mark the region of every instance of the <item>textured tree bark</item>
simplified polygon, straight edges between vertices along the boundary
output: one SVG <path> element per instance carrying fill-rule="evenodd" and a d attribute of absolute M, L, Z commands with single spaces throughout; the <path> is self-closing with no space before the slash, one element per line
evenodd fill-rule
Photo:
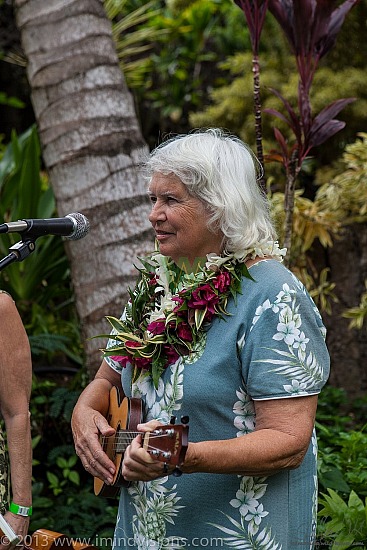
<path fill-rule="evenodd" d="M 28 59 L 27 72 L 32 92 L 32 102 L 39 131 L 44 160 L 56 197 L 59 216 L 78 211 L 88 216 L 92 230 L 83 240 L 66 243 L 71 266 L 77 309 L 81 323 L 87 366 L 92 376 L 102 359 L 99 350 L 106 340 L 89 338 L 110 330 L 104 315 L 119 315 L 127 294 L 127 288 L 136 279 L 135 258 L 153 247 L 153 239 L 147 217 L 149 205 L 139 164 L 148 151 L 139 127 L 132 99 L 118 64 L 109 21 L 105 13 L 102 0 L 14 0 L 17 25 L 21 34 L 22 47 Z"/>

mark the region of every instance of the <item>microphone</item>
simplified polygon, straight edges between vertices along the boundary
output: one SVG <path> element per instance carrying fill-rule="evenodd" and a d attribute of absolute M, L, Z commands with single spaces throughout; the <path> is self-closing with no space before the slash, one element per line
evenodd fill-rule
<path fill-rule="evenodd" d="M 63 236 L 70 240 L 77 240 L 83 238 L 88 234 L 90 227 L 88 219 L 82 213 L 71 213 L 62 218 L 38 219 L 24 219 L 13 222 L 5 223 L 0 225 L 0 233 L 21 233 L 32 238 L 47 235 L 54 235 Z"/>

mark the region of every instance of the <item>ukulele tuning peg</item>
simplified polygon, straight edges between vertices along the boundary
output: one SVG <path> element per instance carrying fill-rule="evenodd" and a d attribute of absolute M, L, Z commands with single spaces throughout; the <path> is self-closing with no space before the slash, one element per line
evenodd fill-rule
<path fill-rule="evenodd" d="M 182 416 L 181 419 L 181 423 L 185 425 L 189 423 L 189 416 Z"/>
<path fill-rule="evenodd" d="M 170 424 L 174 425 L 176 421 L 176 416 L 172 415 L 170 419 Z"/>

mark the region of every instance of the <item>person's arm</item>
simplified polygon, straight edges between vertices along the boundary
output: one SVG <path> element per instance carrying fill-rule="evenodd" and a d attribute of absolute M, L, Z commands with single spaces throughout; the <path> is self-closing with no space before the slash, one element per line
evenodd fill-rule
<path fill-rule="evenodd" d="M 215 441 L 192 444 L 184 464 L 183 471 L 188 473 L 206 471 L 254 476 L 270 475 L 285 469 L 293 469 L 299 467 L 307 451 L 312 435 L 317 405 L 317 396 L 259 401 L 255 401 L 256 421 L 256 428 L 254 432 L 228 441 Z"/>
<path fill-rule="evenodd" d="M 118 386 L 122 397 L 121 379 L 119 374 L 115 371 L 104 361 L 103 361 L 94 379 L 82 392 L 73 411 L 71 424 L 72 428 L 76 452 L 82 462 L 85 469 L 94 476 L 100 478 L 107 484 L 111 484 L 116 470 L 114 464 L 108 457 L 101 447 L 99 439 L 100 436 L 110 436 L 114 434 L 114 430 L 108 423 L 105 417 L 107 413 L 109 405 L 109 392 L 113 386 Z"/>
<path fill-rule="evenodd" d="M 189 444 L 182 470 L 186 474 L 201 472 L 255 476 L 271 475 L 285 469 L 294 469 L 300 465 L 307 451 L 312 434 L 317 406 L 317 396 L 255 401 L 256 417 L 256 428 L 254 432 L 233 439 L 213 441 L 206 441 Z M 140 480 L 147 481 L 163 475 L 163 469 L 162 464 L 152 458 L 141 446 L 140 438 L 138 436 L 125 452 L 122 474 L 126 479 L 131 481 Z M 139 430 L 149 431 L 155 427 L 155 421 L 138 426 Z M 174 467 L 169 467 L 171 473 Z"/>
<path fill-rule="evenodd" d="M 1 293 L 0 298 L 0 373 L 1 380 L 0 389 L 0 406 L 5 425 L 9 456 L 12 500 L 15 504 L 29 508 L 32 504 L 32 492 L 31 488 L 32 474 L 32 452 L 30 422 L 29 406 L 32 378 L 32 367 L 29 340 L 14 302 L 8 295 Z M 7 512 L 5 518 L 17 534 L 23 537 L 27 534 L 29 523 L 29 517 Z"/>

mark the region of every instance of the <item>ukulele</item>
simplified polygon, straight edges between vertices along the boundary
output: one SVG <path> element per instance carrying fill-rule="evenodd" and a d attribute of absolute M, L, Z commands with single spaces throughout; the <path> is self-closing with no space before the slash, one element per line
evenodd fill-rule
<path fill-rule="evenodd" d="M 15 534 L 12 528 L 0 513 L 0 535 L 9 542 L 9 547 L 14 548 L 19 542 L 19 546 L 24 546 L 24 550 L 97 550 L 97 548 L 86 539 L 73 539 L 61 533 L 41 528 L 36 531 L 31 535 L 27 534 L 23 540 L 19 536 Z M 0 541 L 6 544 L 5 540 Z"/>
<path fill-rule="evenodd" d="M 117 496 L 122 486 L 129 486 L 130 482 L 126 481 L 121 474 L 124 453 L 127 447 L 137 435 L 142 434 L 142 447 L 157 460 L 178 467 L 184 460 L 188 444 L 188 416 L 181 419 L 182 424 L 174 425 L 175 417 L 171 417 L 171 423 L 167 425 L 161 425 L 151 432 L 136 432 L 137 424 L 142 423 L 142 403 L 140 399 L 125 397 L 121 400 L 118 388 L 113 386 L 110 391 L 108 412 L 106 416 L 107 421 L 115 430 L 115 435 L 106 437 L 102 435 L 100 442 L 103 450 L 114 463 L 116 470 L 112 484 L 107 486 L 99 477 L 94 477 L 94 491 L 96 495 L 112 498 Z M 176 474 L 180 475 L 180 471 L 176 469 Z"/>

